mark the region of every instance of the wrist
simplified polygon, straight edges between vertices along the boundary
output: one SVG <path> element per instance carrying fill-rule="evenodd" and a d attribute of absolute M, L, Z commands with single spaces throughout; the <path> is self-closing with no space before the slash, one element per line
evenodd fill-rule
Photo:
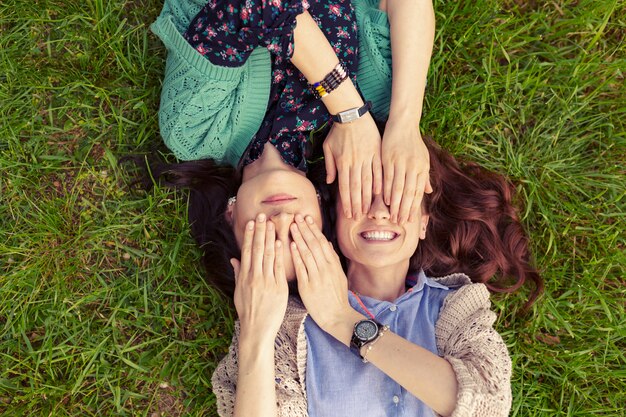
<path fill-rule="evenodd" d="M 363 117 L 370 112 L 371 106 L 371 102 L 367 101 L 363 106 L 359 107 L 352 108 L 345 111 L 340 112 L 331 116 L 332 121 L 336 123 L 345 124 L 353 122 Z"/>
<path fill-rule="evenodd" d="M 422 109 L 416 106 L 398 106 L 394 107 L 393 104 L 391 105 L 387 124 L 400 123 L 404 125 L 413 125 L 418 127 L 421 120 Z"/>
<path fill-rule="evenodd" d="M 269 356 L 273 356 L 274 352 L 275 338 L 265 337 L 253 337 L 240 333 L 238 344 L 238 354 L 241 361 L 244 358 L 253 360 L 256 358 L 260 358 Z"/>
<path fill-rule="evenodd" d="M 363 106 L 364 102 L 351 80 L 348 78 L 343 82 L 332 92 L 321 99 L 330 114 L 335 114 L 353 108 Z"/>
<path fill-rule="evenodd" d="M 366 318 L 366 317 L 350 307 L 341 314 L 337 316 L 332 320 L 327 322 L 323 325 L 319 325 L 323 330 L 334 337 L 346 346 L 350 346 L 350 342 L 354 328 L 355 323 Z"/>
<path fill-rule="evenodd" d="M 277 332 L 273 331 L 268 331 L 268 329 L 262 329 L 257 326 L 245 326 L 241 325 L 239 335 L 239 346 L 252 351 L 256 346 L 260 349 L 270 346 L 273 348 Z"/>

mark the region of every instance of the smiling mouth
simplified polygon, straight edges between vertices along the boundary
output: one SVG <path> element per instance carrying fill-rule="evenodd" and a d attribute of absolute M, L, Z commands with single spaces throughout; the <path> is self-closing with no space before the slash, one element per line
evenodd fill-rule
<path fill-rule="evenodd" d="M 285 194 L 276 194 L 278 195 L 273 195 L 269 197 L 262 201 L 263 204 L 266 204 L 275 205 L 288 203 L 297 199 L 297 198 L 291 195 Z"/>
<path fill-rule="evenodd" d="M 368 231 L 360 233 L 361 237 L 368 241 L 377 241 L 382 242 L 391 241 L 395 239 L 398 235 L 397 233 L 389 231 Z"/>

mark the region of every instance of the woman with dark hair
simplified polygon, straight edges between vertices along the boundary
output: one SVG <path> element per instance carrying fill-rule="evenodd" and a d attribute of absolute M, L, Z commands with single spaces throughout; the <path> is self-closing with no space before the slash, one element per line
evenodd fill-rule
<path fill-rule="evenodd" d="M 401 225 L 390 221 L 390 211 L 379 193 L 374 195 L 367 217 L 347 218 L 339 208 L 336 213 L 336 239 L 348 269 L 345 274 L 340 259 L 320 229 L 322 222 L 313 187 L 300 182 L 296 188 L 309 191 L 308 203 L 297 214 L 288 209 L 291 203 L 284 195 L 273 200 L 272 209 L 288 212 L 288 222 L 280 223 L 264 213 L 242 226 L 236 221 L 244 193 L 240 187 L 236 202 L 229 198 L 237 188 L 236 182 L 218 181 L 219 171 L 214 165 L 207 172 L 198 161 L 168 168 L 173 184 L 190 187 L 190 219 L 194 235 L 202 247 L 209 280 L 233 295 L 238 317 L 231 347 L 212 377 L 219 415 L 323 416 L 332 415 L 416 415 L 491 416 L 508 415 L 511 400 L 510 385 L 511 364 L 505 344 L 492 327 L 496 316 L 490 309 L 488 290 L 511 291 L 532 280 L 536 288 L 529 302 L 542 290 L 542 280 L 531 265 L 528 244 L 513 202 L 513 187 L 501 176 L 487 171 L 474 164 L 462 164 L 432 143 L 428 143 L 434 192 L 425 198 L 419 220 Z M 334 208 L 332 193 L 321 192 L 320 200 Z M 296 275 L 298 295 L 289 296 L 288 283 L 295 284 L 291 275 Z M 295 266 L 292 272 L 287 271 L 285 256 L 289 250 Z M 218 194 L 222 202 L 208 208 Z"/>
<path fill-rule="evenodd" d="M 165 143 L 180 160 L 213 159 L 236 166 L 244 166 L 256 160 L 269 143 L 277 149 L 284 162 L 303 171 L 307 170 L 306 150 L 310 134 L 323 128 L 330 129 L 324 147 L 328 183 L 338 176 L 339 189 L 346 214 L 352 216 L 367 212 L 372 192 L 382 192 L 391 206 L 393 221 L 411 221 L 419 206 L 424 190 L 428 191 L 428 158 L 419 129 L 426 78 L 434 37 L 434 14 L 431 0 L 406 1 L 402 0 L 166 0 L 161 14 L 151 27 L 167 47 L 168 52 L 159 113 L 160 130 Z M 383 137 L 374 126 L 374 119 L 389 122 Z"/>

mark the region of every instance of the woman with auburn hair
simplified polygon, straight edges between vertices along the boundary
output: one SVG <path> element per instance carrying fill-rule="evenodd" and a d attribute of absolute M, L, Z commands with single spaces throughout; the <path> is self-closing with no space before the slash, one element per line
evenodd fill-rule
<path fill-rule="evenodd" d="M 490 310 L 489 291 L 512 291 L 531 280 L 536 286 L 529 303 L 542 291 L 542 280 L 530 263 L 528 243 L 513 202 L 513 186 L 501 176 L 469 163 L 460 164 L 449 154 L 428 141 L 434 192 L 425 198 L 418 220 L 401 225 L 390 221 L 390 211 L 380 194 L 375 194 L 366 217 L 349 218 L 338 208 L 320 180 L 319 204 L 310 198 L 293 213 L 290 199 L 275 199 L 269 210 L 261 204 L 256 220 L 237 226 L 240 205 L 248 205 L 238 181 L 208 162 L 193 162 L 159 168 L 157 175 L 169 174 L 168 184 L 190 188 L 189 208 L 193 234 L 203 250 L 208 280 L 233 296 L 238 318 L 230 350 L 211 378 L 220 416 L 329 416 L 410 415 L 493 416 L 508 415 L 511 402 L 510 382 L 511 364 L 505 344 L 493 328 L 496 315 Z M 336 246 L 341 250 L 347 269 L 345 274 L 338 254 L 319 228 L 336 216 Z M 293 259 L 294 269 L 287 273 L 284 260 L 285 246 Z M 275 223 L 271 213 L 289 213 L 290 222 Z M 289 230 L 287 239 L 282 228 L 286 225 Z"/>

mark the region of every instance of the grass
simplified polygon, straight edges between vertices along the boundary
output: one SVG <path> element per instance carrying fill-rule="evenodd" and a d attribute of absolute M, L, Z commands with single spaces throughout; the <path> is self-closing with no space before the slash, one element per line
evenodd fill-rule
<path fill-rule="evenodd" d="M 116 163 L 121 156 L 140 151 L 163 150 L 158 135 L 157 109 L 165 52 L 148 27 L 160 10 L 160 2 L 149 0 L 30 1 L 4 0 L 0 7 L 0 415 L 92 416 L 215 415 L 209 379 L 217 361 L 228 347 L 233 315 L 226 302 L 203 282 L 197 252 L 189 236 L 183 196 L 161 188 L 143 196 L 129 193 L 129 175 Z M 504 1 L 449 2 L 435 1 L 438 25 L 422 127 L 447 148 L 511 177 L 527 209 L 522 213 L 547 290 L 528 316 L 519 313 L 525 294 L 494 296 L 498 330 L 509 345 L 514 365 L 512 416 L 620 416 L 626 403 L 625 176 L 626 150 L 626 3 L 622 1 Z"/>

